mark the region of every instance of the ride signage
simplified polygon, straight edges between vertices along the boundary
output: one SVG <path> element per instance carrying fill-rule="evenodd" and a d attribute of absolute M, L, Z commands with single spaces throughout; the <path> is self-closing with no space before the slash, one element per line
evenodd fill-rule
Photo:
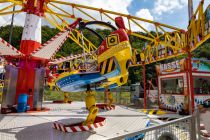
<path fill-rule="evenodd" d="M 180 69 L 180 62 L 178 59 L 177 61 L 165 64 L 160 64 L 160 71 L 163 72 L 170 72 L 174 71 L 178 69 Z"/>
<path fill-rule="evenodd" d="M 161 65 L 156 66 L 157 73 L 160 74 L 166 74 L 176 72 L 180 72 L 181 67 L 181 63 L 182 64 L 180 60 L 176 60 L 178 61 L 174 61 L 169 63 L 163 64 L 159 64 Z"/>

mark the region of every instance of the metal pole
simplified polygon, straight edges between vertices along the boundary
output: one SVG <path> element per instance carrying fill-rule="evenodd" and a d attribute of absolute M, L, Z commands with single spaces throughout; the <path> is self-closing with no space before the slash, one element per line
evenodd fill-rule
<path fill-rule="evenodd" d="M 147 107 L 147 101 L 146 88 L 146 68 L 144 63 L 143 65 L 143 74 L 144 88 L 144 109 L 148 108 Z"/>
<path fill-rule="evenodd" d="M 87 68 L 85 64 L 86 62 L 86 57 L 85 48 L 84 44 L 85 46 L 84 40 L 84 36 L 82 30 L 81 32 L 82 40 L 83 52 L 84 64 L 83 65 L 86 70 Z"/>
<path fill-rule="evenodd" d="M 190 21 L 192 17 L 194 12 L 193 11 L 193 0 L 188 0 L 188 9 L 189 21 Z"/>
<path fill-rule="evenodd" d="M 196 123 L 196 119 L 197 115 L 196 111 L 190 116 L 192 116 L 191 119 L 191 123 L 190 121 L 191 125 L 190 123 L 191 131 L 190 129 L 191 136 L 191 140 L 196 140 L 197 135 L 196 130 L 197 130 Z"/>
<path fill-rule="evenodd" d="M 12 15 L 11 26 L 10 24 L 10 29 L 9 42 L 11 45 L 12 39 L 13 30 L 14 16 L 14 12 Z M 13 11 L 15 11 L 15 6 L 13 6 Z"/>
<path fill-rule="evenodd" d="M 195 106 L 194 103 L 194 85 L 193 81 L 192 68 L 192 57 L 190 52 L 188 52 L 188 67 L 189 81 L 189 88 L 191 100 L 191 114 L 193 114 Z"/>
<path fill-rule="evenodd" d="M 196 111 L 196 121 L 197 127 L 196 132 L 197 130 L 196 135 L 197 133 L 197 138 L 200 140 L 201 139 L 200 136 L 200 115 L 199 108 L 198 108 L 194 111 Z"/>

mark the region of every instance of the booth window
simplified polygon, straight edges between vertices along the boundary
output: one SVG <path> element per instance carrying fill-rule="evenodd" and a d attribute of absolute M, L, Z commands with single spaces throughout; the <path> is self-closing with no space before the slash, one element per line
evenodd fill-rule
<path fill-rule="evenodd" d="M 194 93 L 197 94 L 201 94 L 205 95 L 210 94 L 210 78 L 208 77 L 193 77 L 194 85 Z"/>
<path fill-rule="evenodd" d="M 161 93 L 164 94 L 182 94 L 184 93 L 183 82 L 183 78 L 181 77 L 177 77 L 179 78 L 171 78 L 165 79 L 161 79 Z"/>

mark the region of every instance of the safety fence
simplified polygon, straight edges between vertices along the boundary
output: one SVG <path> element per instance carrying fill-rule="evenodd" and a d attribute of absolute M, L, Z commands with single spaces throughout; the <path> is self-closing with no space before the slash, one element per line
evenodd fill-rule
<path fill-rule="evenodd" d="M 201 140 L 200 135 L 200 122 L 199 113 L 198 111 L 194 111 L 196 112 L 192 115 L 187 116 L 180 119 L 178 119 L 168 122 L 164 122 L 164 123 L 148 127 L 144 129 L 136 131 L 130 132 L 126 132 L 126 134 L 112 138 L 114 140 L 124 139 L 127 140 Z"/>
<path fill-rule="evenodd" d="M 114 96 L 113 95 L 115 103 L 117 104 L 126 105 L 130 105 L 132 101 L 131 102 L 132 98 L 131 95 L 130 86 L 120 86 L 122 87 L 117 87 L 117 88 L 110 90 L 113 92 Z"/>

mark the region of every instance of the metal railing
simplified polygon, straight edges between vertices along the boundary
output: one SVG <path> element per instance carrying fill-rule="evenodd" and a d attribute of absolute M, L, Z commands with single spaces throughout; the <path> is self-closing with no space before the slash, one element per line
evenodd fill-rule
<path fill-rule="evenodd" d="M 162 124 L 157 125 L 145 128 L 146 129 L 140 129 L 142 130 L 128 132 L 119 136 L 113 137 L 112 140 L 117 140 L 121 139 L 130 140 L 172 140 L 200 140 L 200 132 L 199 128 L 200 126 L 199 111 L 196 110 L 194 114 L 183 118 L 174 120 L 169 122 L 165 122 Z"/>

